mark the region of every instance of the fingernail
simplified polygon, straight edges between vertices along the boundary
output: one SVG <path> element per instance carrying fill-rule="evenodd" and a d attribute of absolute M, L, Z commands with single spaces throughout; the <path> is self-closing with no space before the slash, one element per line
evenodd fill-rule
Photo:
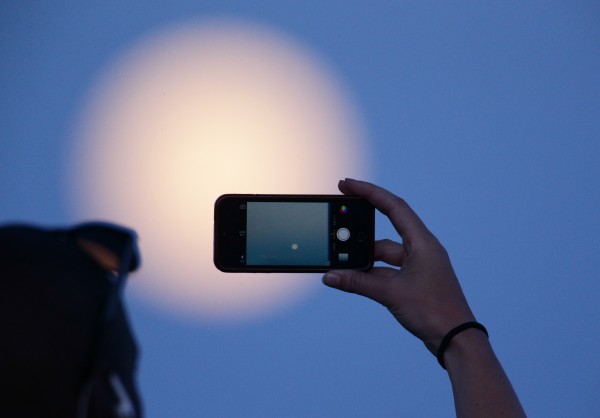
<path fill-rule="evenodd" d="M 325 285 L 332 287 L 336 287 L 339 283 L 340 279 L 338 275 L 337 274 L 332 272 L 328 272 L 323 276 L 322 281 Z"/>

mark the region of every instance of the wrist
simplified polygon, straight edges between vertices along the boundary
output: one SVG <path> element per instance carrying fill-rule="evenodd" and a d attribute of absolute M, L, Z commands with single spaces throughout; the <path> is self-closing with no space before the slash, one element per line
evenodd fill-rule
<path fill-rule="evenodd" d="M 467 329 L 454 337 L 444 354 L 444 360 L 453 389 L 455 401 L 457 416 L 513 416 L 517 417 L 526 416 L 508 378 L 496 356 L 488 339 L 484 333 L 477 329 Z"/>
<path fill-rule="evenodd" d="M 468 364 L 473 365 L 482 361 L 491 356 L 494 357 L 489 340 L 486 334 L 480 330 L 475 328 L 469 328 L 455 335 L 452 339 L 442 355 L 443 362 L 449 372 L 453 369 Z"/>
<path fill-rule="evenodd" d="M 457 326 L 449 331 L 444 337 L 438 347 L 436 355 L 437 359 L 439 363 L 442 368 L 446 369 L 444 358 L 445 353 L 455 337 L 460 334 L 471 329 L 476 329 L 480 331 L 488 338 L 488 333 L 486 328 L 481 324 L 475 321 L 469 321 Z"/>

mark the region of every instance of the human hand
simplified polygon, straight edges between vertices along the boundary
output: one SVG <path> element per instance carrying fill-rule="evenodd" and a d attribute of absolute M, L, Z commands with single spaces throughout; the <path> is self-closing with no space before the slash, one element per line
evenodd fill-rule
<path fill-rule="evenodd" d="M 402 239 L 402 243 L 386 239 L 375 242 L 375 261 L 381 261 L 393 267 L 375 267 L 368 272 L 349 270 L 330 271 L 323 276 L 323 283 L 330 287 L 364 296 L 380 303 L 387 308 L 403 327 L 423 341 L 428 349 L 435 355 L 442 340 L 448 331 L 461 324 L 476 320 L 465 298 L 446 251 L 437 239 L 405 201 L 386 190 L 370 183 L 349 179 L 339 181 L 338 187 L 342 193 L 366 198 L 380 211 L 388 217 Z"/>

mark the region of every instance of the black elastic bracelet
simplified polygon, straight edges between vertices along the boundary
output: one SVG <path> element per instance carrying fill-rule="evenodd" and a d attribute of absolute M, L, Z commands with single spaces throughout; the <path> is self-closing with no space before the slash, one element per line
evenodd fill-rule
<path fill-rule="evenodd" d="M 489 335 L 485 327 L 481 324 L 477 322 L 468 322 L 460 325 L 449 331 L 443 339 L 438 349 L 436 357 L 438 361 L 442 368 L 446 369 L 443 358 L 443 356 L 451 341 L 453 337 L 461 332 L 471 328 L 475 328 L 481 330 L 489 339 Z"/>

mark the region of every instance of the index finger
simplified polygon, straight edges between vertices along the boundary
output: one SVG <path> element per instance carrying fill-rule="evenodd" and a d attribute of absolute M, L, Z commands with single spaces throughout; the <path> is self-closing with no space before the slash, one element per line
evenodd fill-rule
<path fill-rule="evenodd" d="M 408 239 L 413 241 L 429 233 L 428 229 L 419 217 L 404 200 L 385 189 L 368 182 L 351 179 L 346 179 L 339 182 L 338 187 L 342 193 L 359 196 L 368 200 L 381 212 L 388 217 L 396 230 L 404 240 Z"/>

